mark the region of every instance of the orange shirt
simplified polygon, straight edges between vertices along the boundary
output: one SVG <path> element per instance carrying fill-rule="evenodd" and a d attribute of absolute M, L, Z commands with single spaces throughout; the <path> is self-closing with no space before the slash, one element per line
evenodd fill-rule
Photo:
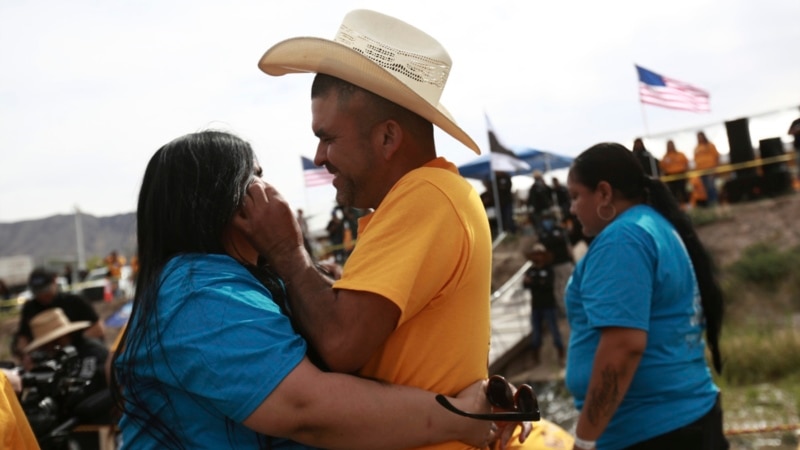
<path fill-rule="evenodd" d="M 451 395 L 460 391 L 476 380 L 487 377 L 490 330 L 491 237 L 484 208 L 476 191 L 459 175 L 455 166 L 442 158 L 438 158 L 400 179 L 373 213 L 359 219 L 358 241 L 343 270 L 342 277 L 334 283 L 334 288 L 376 293 L 395 303 L 402 312 L 397 327 L 359 373 L 363 376 Z M 469 449 L 468 445 L 458 442 L 449 442 L 430 448 L 443 449 Z"/>
<path fill-rule="evenodd" d="M 694 156 L 695 168 L 699 170 L 713 168 L 719 164 L 719 154 L 714 144 L 709 142 L 704 144 L 698 144 L 695 150 Z"/>
<path fill-rule="evenodd" d="M 687 171 L 689 166 L 688 160 L 684 153 L 677 151 L 672 152 L 667 152 L 660 161 L 661 168 L 665 175 L 679 174 Z"/>

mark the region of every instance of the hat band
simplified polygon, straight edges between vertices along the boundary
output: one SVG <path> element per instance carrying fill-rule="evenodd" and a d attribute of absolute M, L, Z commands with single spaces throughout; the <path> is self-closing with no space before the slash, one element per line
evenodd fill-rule
<path fill-rule="evenodd" d="M 411 88 L 432 105 L 437 105 L 449 74 L 450 64 L 420 54 L 402 50 L 387 45 L 357 31 L 344 24 L 342 24 L 334 40 L 360 53 L 392 74 Z M 411 82 L 416 86 L 412 87 Z"/>

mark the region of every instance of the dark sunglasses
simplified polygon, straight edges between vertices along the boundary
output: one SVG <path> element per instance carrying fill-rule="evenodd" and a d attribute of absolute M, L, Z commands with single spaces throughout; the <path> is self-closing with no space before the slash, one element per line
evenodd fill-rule
<path fill-rule="evenodd" d="M 540 421 L 540 413 L 537 400 L 532 388 L 526 384 L 520 385 L 513 395 L 510 384 L 500 375 L 494 375 L 489 378 L 486 392 L 487 398 L 491 405 L 509 411 L 490 413 L 471 413 L 460 410 L 451 404 L 444 395 L 436 395 L 436 401 L 450 411 L 465 417 L 482 420 L 522 422 L 520 421 Z"/>

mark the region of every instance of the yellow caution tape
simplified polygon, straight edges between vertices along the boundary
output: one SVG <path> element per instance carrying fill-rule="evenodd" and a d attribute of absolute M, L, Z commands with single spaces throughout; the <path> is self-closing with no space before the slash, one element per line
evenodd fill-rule
<path fill-rule="evenodd" d="M 783 155 L 765 158 L 756 159 L 740 163 L 723 165 L 708 169 L 694 170 L 678 174 L 660 176 L 660 180 L 664 182 L 702 176 L 702 175 L 731 172 L 737 170 L 756 167 L 783 162 L 792 161 L 796 156 L 796 152 L 790 152 Z"/>

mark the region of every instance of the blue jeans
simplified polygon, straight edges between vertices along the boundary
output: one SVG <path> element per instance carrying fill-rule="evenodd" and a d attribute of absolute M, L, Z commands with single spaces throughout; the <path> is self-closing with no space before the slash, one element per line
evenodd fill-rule
<path fill-rule="evenodd" d="M 541 347 L 542 343 L 542 332 L 543 322 L 546 322 L 552 336 L 555 348 L 560 349 L 564 348 L 558 325 L 557 316 L 557 308 L 533 308 L 531 316 L 532 332 L 531 346 L 535 349 Z"/>
<path fill-rule="evenodd" d="M 715 177 L 713 174 L 701 175 L 701 181 L 707 194 L 707 202 L 709 206 L 717 204 L 717 192 L 715 182 Z"/>

